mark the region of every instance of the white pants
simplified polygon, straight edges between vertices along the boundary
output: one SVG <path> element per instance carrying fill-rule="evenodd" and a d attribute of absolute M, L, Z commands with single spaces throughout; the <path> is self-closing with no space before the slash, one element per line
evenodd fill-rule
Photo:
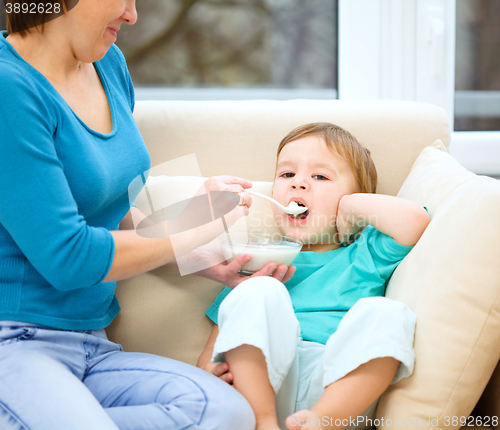
<path fill-rule="evenodd" d="M 270 382 L 277 396 L 276 403 L 279 425 L 284 428 L 284 419 L 296 411 L 314 406 L 328 385 L 336 381 L 370 360 L 381 357 L 394 357 L 400 364 L 392 384 L 413 373 L 414 357 L 413 342 L 416 317 L 404 303 L 381 297 L 361 298 L 346 314 L 340 323 L 337 330 L 328 340 L 326 345 L 301 340 L 299 322 L 294 313 L 288 290 L 282 283 L 271 277 L 257 277 L 242 282 L 222 302 L 218 312 L 219 334 L 214 347 L 212 361 L 223 362 L 225 352 L 245 344 L 259 348 L 265 356 Z M 358 421 L 357 429 L 372 427 L 367 418 L 374 419 L 377 401 L 364 412 Z"/>

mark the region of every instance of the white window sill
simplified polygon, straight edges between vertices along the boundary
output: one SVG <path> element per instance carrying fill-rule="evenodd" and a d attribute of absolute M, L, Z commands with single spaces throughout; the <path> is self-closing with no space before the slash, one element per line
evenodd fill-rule
<path fill-rule="evenodd" d="M 459 163 L 472 172 L 483 175 L 500 176 L 500 131 L 472 131 L 470 132 L 453 132 L 451 138 L 450 153 Z"/>
<path fill-rule="evenodd" d="M 135 87 L 136 100 L 181 100 L 185 101 L 204 100 L 263 100 L 261 99 L 276 100 L 305 99 L 338 99 L 337 89 L 288 89 L 266 88 L 179 88 L 157 87 Z"/>

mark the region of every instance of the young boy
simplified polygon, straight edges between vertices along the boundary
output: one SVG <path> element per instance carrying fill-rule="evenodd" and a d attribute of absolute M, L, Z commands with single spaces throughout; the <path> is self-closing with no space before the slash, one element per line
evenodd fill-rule
<path fill-rule="evenodd" d="M 419 239 L 430 220 L 425 209 L 410 201 L 375 193 L 377 174 L 369 153 L 351 134 L 339 127 L 328 123 L 316 123 L 299 127 L 288 134 L 279 145 L 273 197 L 286 207 L 292 200 L 309 209 L 297 217 L 286 214 L 273 206 L 275 221 L 283 235 L 299 239 L 305 244 L 295 262 L 296 271 L 292 279 L 283 284 L 272 277 L 252 277 L 232 290 L 226 287 L 206 313 L 216 323 L 205 348 L 197 365 L 233 384 L 247 399 L 255 412 L 258 430 L 277 430 L 285 424 L 288 430 L 320 428 L 371 427 L 378 399 L 389 385 L 412 373 L 414 360 L 413 343 L 415 316 L 403 303 L 384 298 L 385 285 L 394 270 Z"/>

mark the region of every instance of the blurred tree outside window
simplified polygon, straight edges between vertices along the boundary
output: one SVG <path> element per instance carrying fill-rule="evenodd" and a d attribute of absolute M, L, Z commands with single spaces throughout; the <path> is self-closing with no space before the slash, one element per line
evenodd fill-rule
<path fill-rule="evenodd" d="M 274 88 L 337 89 L 337 0 L 143 0 L 137 2 L 138 20 L 134 26 L 122 25 L 116 43 L 124 53 L 135 87 L 227 88 Z"/>
<path fill-rule="evenodd" d="M 455 131 L 475 131 L 500 130 L 500 0 L 456 0 L 456 17 L 457 21 L 456 34 L 455 119 Z"/>

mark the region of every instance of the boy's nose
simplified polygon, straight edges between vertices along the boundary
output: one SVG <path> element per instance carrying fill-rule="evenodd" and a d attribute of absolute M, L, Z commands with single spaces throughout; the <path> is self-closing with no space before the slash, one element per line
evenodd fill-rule
<path fill-rule="evenodd" d="M 298 190 L 296 189 L 306 190 L 309 188 L 308 179 L 307 175 L 300 174 L 296 174 L 293 178 L 290 185 L 292 190 Z"/>

